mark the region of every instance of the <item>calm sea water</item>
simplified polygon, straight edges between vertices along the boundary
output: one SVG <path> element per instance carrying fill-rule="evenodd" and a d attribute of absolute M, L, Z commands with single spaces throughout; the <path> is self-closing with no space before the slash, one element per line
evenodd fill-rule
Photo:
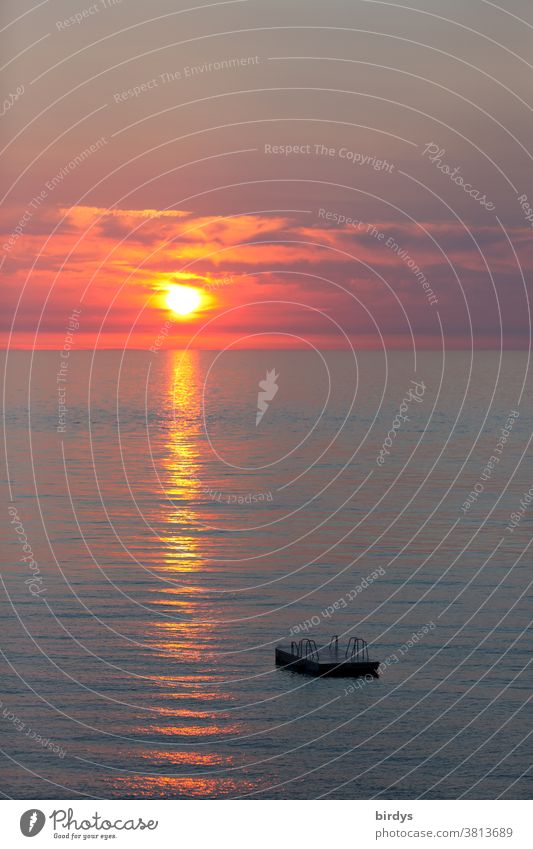
<path fill-rule="evenodd" d="M 376 353 L 262 351 L 161 353 L 72 352 L 64 382 L 57 382 L 59 352 L 13 353 L 7 358 L 6 481 L 2 542 L 0 736 L 3 793 L 14 798 L 124 797 L 303 798 L 525 798 L 531 795 L 530 699 L 532 503 L 512 533 L 505 527 L 533 482 L 531 384 L 525 354 L 459 353 Z M 363 635 L 384 667 L 380 679 L 355 687 L 343 679 L 315 680 L 274 668 L 274 647 L 307 621 L 313 624 L 303 636 Z M 256 427 L 258 384 L 274 368 L 279 389 Z M 65 390 L 64 432 L 58 432 L 58 387 Z M 511 411 L 519 413 L 505 443 L 494 453 Z M 403 419 L 384 443 L 403 402 Z M 468 510 L 460 509 L 476 486 L 478 491 Z"/>

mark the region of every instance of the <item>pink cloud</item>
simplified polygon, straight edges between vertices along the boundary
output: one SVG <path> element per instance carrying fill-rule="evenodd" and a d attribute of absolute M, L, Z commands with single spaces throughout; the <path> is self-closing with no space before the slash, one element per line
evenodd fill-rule
<path fill-rule="evenodd" d="M 216 346 L 242 332 L 290 332 L 291 328 L 325 346 L 340 347 L 340 336 L 320 313 L 336 321 L 356 343 L 370 348 L 380 342 L 376 327 L 399 347 L 411 345 L 411 332 L 423 347 L 441 347 L 439 317 L 451 346 L 469 345 L 469 325 L 472 321 L 477 344 L 498 344 L 501 314 L 506 346 L 523 347 L 528 336 L 528 305 L 519 270 L 504 232 L 497 226 L 482 226 L 469 234 L 459 223 L 374 221 L 372 230 L 328 223 L 314 215 L 239 215 L 223 218 L 180 211 L 130 210 L 81 207 L 38 210 L 14 233 L 25 211 L 11 206 L 0 213 L 4 259 L 2 270 L 7 307 L 2 314 L 1 337 L 5 345 L 17 300 L 24 292 L 14 323 L 14 346 L 31 346 L 42 309 L 43 314 L 35 345 L 53 348 L 63 331 L 66 314 L 83 300 L 84 319 L 80 334 L 80 344 L 91 348 L 98 332 L 103 346 L 121 346 L 130 332 L 129 345 L 142 348 L 169 315 L 160 294 L 168 283 L 185 281 L 207 291 L 202 311 L 179 326 L 179 344 L 183 344 L 208 322 L 195 343 L 201 347 Z M 509 232 L 526 273 L 533 269 L 533 250 L 529 231 L 517 227 Z M 285 301 L 284 308 L 268 301 Z"/>

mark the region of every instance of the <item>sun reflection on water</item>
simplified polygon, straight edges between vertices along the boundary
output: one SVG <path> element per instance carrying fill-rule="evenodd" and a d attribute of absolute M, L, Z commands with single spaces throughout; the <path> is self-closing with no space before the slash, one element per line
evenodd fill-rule
<path fill-rule="evenodd" d="M 180 765 L 180 776 L 156 775 L 130 777 L 127 781 L 129 793 L 137 797 L 178 796 L 217 796 L 238 793 L 240 781 L 223 777 L 223 769 L 234 767 L 234 756 L 214 750 L 228 738 L 238 736 L 243 727 L 221 708 L 233 700 L 227 691 L 217 692 L 217 681 L 223 681 L 220 633 L 212 623 L 216 618 L 216 598 L 205 583 L 211 569 L 205 551 L 202 515 L 202 384 L 198 352 L 176 352 L 169 360 L 167 375 L 167 406 L 173 410 L 172 425 L 161 437 L 164 441 L 160 451 L 161 482 L 166 496 L 160 503 L 159 527 L 164 557 L 157 567 L 161 580 L 149 589 L 150 603 L 157 615 L 147 622 L 147 640 L 153 651 L 155 673 L 152 680 L 152 718 L 131 728 L 141 745 L 134 756 L 151 766 Z M 198 768 L 216 768 L 217 777 L 195 776 Z M 165 665 L 164 673 L 156 674 L 162 658 Z M 209 751 L 205 751 L 206 740 L 212 740 Z M 117 782 L 114 778 L 110 785 L 117 790 Z M 189 768 L 190 774 L 182 775 L 181 770 Z"/>

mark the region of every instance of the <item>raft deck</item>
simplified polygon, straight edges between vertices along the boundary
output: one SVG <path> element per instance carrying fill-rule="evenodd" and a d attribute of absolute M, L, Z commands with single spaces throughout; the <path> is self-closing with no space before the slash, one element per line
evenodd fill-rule
<path fill-rule="evenodd" d="M 306 639 L 284 645 L 277 646 L 275 650 L 275 657 L 276 665 L 287 668 L 291 671 L 314 676 L 351 677 L 371 676 L 378 679 L 380 661 L 369 659 L 367 642 L 359 638 L 351 637 L 345 650 L 339 647 L 338 636 L 334 636 L 327 644 L 318 648 L 314 640 Z"/>

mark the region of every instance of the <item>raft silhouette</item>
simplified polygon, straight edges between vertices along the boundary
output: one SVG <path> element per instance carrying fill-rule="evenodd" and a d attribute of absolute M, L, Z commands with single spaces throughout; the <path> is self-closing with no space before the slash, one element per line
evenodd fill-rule
<path fill-rule="evenodd" d="M 340 648 L 338 635 L 334 635 L 327 644 L 319 648 L 313 639 L 306 638 L 299 641 L 292 641 L 290 645 L 278 645 L 275 650 L 275 661 L 277 665 L 294 672 L 315 676 L 348 677 L 370 676 L 375 678 L 379 677 L 378 669 L 381 661 L 369 659 L 368 646 L 367 642 L 361 638 L 351 637 L 344 651 Z"/>

